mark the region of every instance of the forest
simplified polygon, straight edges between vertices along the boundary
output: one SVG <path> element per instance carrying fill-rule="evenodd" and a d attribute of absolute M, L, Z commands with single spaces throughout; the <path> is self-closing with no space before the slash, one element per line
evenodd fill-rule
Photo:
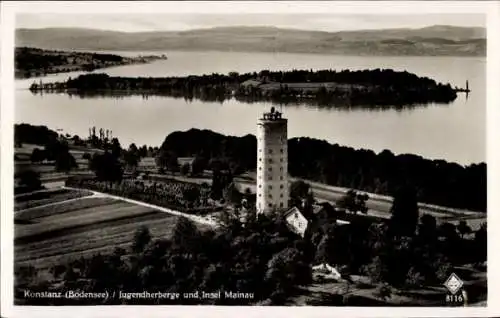
<path fill-rule="evenodd" d="M 233 98 L 245 102 L 269 101 L 281 105 L 302 103 L 326 107 L 351 107 L 360 106 L 378 108 L 382 107 L 391 108 L 407 105 L 434 103 L 451 103 L 457 96 L 456 91 L 448 84 L 438 83 L 434 80 L 406 72 L 398 72 L 390 69 L 356 71 L 344 70 L 340 71 L 328 70 L 297 70 L 276 72 L 265 70 L 259 72 L 240 74 L 232 72 L 227 75 L 216 74 L 197 76 L 157 78 L 110 77 L 106 74 L 86 74 L 63 82 L 49 83 L 33 83 L 29 90 L 35 93 L 39 91 L 61 91 L 82 96 L 105 95 L 115 96 L 119 93 L 124 94 L 159 95 L 206 101 L 221 102 Z"/>
<path fill-rule="evenodd" d="M 288 139 L 288 168 L 290 176 L 302 178 L 331 185 L 360 190 L 390 196 L 402 185 L 409 184 L 416 187 L 418 202 L 486 212 L 487 174 L 486 163 L 471 164 L 465 167 L 453 162 L 426 159 L 418 155 L 408 154 L 395 155 L 387 149 L 377 154 L 370 150 L 353 148 L 329 143 L 322 140 L 301 137 Z M 190 129 L 184 132 L 174 132 L 167 136 L 159 149 L 174 152 L 180 157 L 196 156 L 207 160 L 218 158 L 226 162 L 237 171 L 256 170 L 256 160 L 257 140 L 252 134 L 240 137 L 227 136 L 207 130 Z"/>

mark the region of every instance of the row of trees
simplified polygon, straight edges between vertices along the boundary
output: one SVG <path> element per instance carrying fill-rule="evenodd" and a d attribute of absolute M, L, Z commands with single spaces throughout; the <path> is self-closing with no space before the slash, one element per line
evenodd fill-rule
<path fill-rule="evenodd" d="M 123 197 L 132 199 L 185 212 L 203 214 L 214 211 L 215 206 L 209 202 L 211 190 L 207 185 L 199 185 L 171 180 L 162 182 L 144 182 L 131 179 L 126 179 L 111 183 L 97 179 L 80 178 L 74 177 L 67 180 L 66 184 L 70 186 L 104 192 Z"/>

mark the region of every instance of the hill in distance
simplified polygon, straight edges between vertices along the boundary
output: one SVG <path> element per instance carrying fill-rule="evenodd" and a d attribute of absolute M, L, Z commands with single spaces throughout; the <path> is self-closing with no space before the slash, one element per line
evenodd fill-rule
<path fill-rule="evenodd" d="M 166 51 L 173 50 L 196 51 L 208 50 L 217 51 L 267 52 L 312 53 L 358 55 L 390 55 L 435 56 L 486 56 L 486 32 L 485 28 L 445 26 L 433 26 L 417 29 L 391 29 L 330 32 L 288 29 L 273 27 L 258 27 L 236 26 L 234 27 L 221 27 L 183 31 L 127 32 L 110 31 L 93 29 L 71 28 L 16 29 L 16 46 L 36 47 L 47 49 L 107 51 Z"/>

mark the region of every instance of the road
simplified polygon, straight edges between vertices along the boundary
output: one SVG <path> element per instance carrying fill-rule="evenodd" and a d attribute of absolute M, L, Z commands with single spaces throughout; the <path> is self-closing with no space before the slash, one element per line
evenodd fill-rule
<path fill-rule="evenodd" d="M 486 215 L 485 213 L 441 207 L 427 204 L 419 203 L 420 214 L 429 214 L 438 218 L 453 217 L 484 218 L 486 221 Z M 317 201 L 322 202 L 328 202 L 333 204 L 343 196 L 350 189 L 330 186 L 306 180 L 303 180 L 311 185 L 312 191 Z M 383 218 L 390 218 L 390 211 L 392 204 L 392 198 L 371 193 L 366 193 L 370 196 L 366 203 L 368 210 L 368 215 Z M 254 194 L 256 190 L 255 182 L 251 173 L 240 177 L 235 177 L 234 181 L 240 191 L 245 191 L 246 188 L 250 189 Z M 205 182 L 211 184 L 211 179 L 207 174 L 202 177 L 193 178 L 189 177 L 153 174 L 149 176 L 160 178 L 174 178 L 178 180 L 197 183 L 201 183 Z M 298 180 L 297 178 L 290 178 L 291 182 Z"/>
<path fill-rule="evenodd" d="M 486 213 L 442 207 L 423 203 L 419 203 L 420 211 L 420 215 L 429 214 L 435 216 L 439 220 L 453 221 L 453 217 L 457 219 L 463 218 L 480 220 L 486 221 Z M 317 201 L 322 202 L 328 202 L 334 204 L 349 190 L 345 188 L 331 186 L 315 182 L 303 180 L 311 185 L 312 191 Z M 371 193 L 367 193 L 369 197 L 366 203 L 368 210 L 368 215 L 386 219 L 390 218 L 390 211 L 392 204 L 392 198 L 390 197 Z M 211 183 L 211 177 L 208 171 L 203 176 L 194 178 L 190 177 L 185 177 L 178 175 L 173 176 L 169 174 L 165 175 L 150 173 L 150 177 L 161 179 L 164 178 L 174 178 L 178 180 L 183 181 L 201 184 L 202 183 Z M 250 173 L 234 178 L 235 183 L 242 192 L 248 187 L 254 194 L 256 190 L 255 180 L 253 175 Z M 43 183 L 50 183 L 55 181 L 62 182 L 67 176 L 54 174 L 51 177 L 43 178 Z M 300 180 L 297 178 L 290 178 L 290 182 Z"/>

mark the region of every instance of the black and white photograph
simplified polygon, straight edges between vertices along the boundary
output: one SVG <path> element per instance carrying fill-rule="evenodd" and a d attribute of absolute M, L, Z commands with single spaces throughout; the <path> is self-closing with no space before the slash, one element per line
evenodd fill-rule
<path fill-rule="evenodd" d="M 262 13 L 229 9 L 234 4 L 228 1 L 221 12 L 193 8 L 192 12 L 161 9 L 162 2 L 157 2 L 158 12 L 114 12 L 112 1 L 99 13 L 68 11 L 16 12 L 14 19 L 12 57 L 12 150 L 2 157 L 2 165 L 12 162 L 11 184 L 13 199 L 11 211 L 4 211 L 4 182 L 2 186 L 2 214 L 11 214 L 11 230 L 13 306 L 199 305 L 203 306 L 416 307 L 490 307 L 488 256 L 488 207 L 487 136 L 489 43 L 487 10 L 388 13 L 359 10 L 306 10 L 307 3 L 295 2 L 293 12 L 270 10 Z M 209 0 L 198 5 L 210 8 Z M 380 8 L 392 5 L 381 1 Z"/>

